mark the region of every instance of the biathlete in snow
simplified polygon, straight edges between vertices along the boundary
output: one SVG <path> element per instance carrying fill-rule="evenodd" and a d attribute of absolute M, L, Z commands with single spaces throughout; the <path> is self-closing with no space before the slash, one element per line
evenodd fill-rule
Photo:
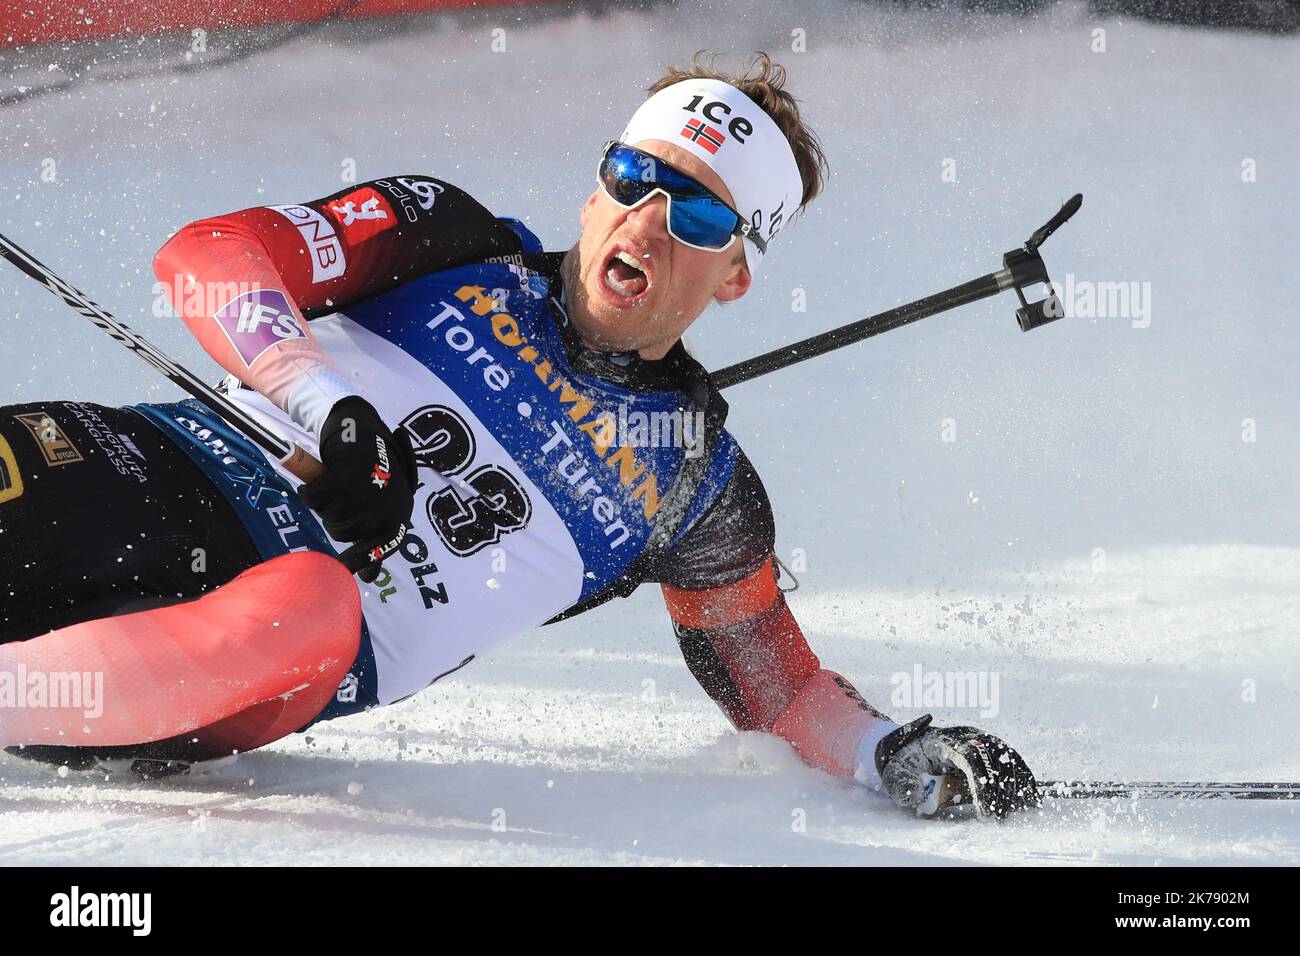
<path fill-rule="evenodd" d="M 700 61 L 659 78 L 618 139 L 598 149 L 597 186 L 581 208 L 581 237 L 567 252 L 549 253 L 521 221 L 495 216 L 457 186 L 425 175 L 392 175 L 302 204 L 261 206 L 185 225 L 157 252 L 154 267 L 191 332 L 229 374 L 221 390 L 264 425 L 319 457 L 325 472 L 305 485 L 198 401 L 110 408 L 61 400 L 0 408 L 0 674 L 102 674 L 97 714 L 53 696 L 42 706 L 0 709 L 0 742 L 22 755 L 78 767 L 125 759 L 142 772 L 166 772 L 264 745 L 308 726 L 407 698 L 518 634 L 658 582 L 688 668 L 738 729 L 780 735 L 811 765 L 877 790 L 924 815 L 959 805 L 995 818 L 1038 802 L 1034 778 L 1016 751 L 975 728 L 933 728 L 928 717 L 900 726 L 868 703 L 846 677 L 821 666 L 779 589 L 772 507 L 754 466 L 725 427 L 726 403 L 680 339 L 711 303 L 742 299 L 795 216 L 820 192 L 827 164 L 778 67 L 762 54 L 730 77 Z"/>

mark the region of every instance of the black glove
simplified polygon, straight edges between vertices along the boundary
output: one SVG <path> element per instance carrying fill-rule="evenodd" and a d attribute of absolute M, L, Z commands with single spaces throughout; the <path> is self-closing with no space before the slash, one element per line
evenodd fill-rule
<path fill-rule="evenodd" d="M 302 501 L 320 516 L 327 532 L 336 540 L 355 543 L 338 557 L 345 566 L 368 583 L 377 577 L 383 558 L 397 549 L 410 527 L 418 469 L 408 436 L 390 432 L 372 405 L 356 395 L 339 400 L 332 408 L 321 431 L 320 456 L 325 468 L 324 474 L 298 488 Z"/>
<path fill-rule="evenodd" d="M 915 810 L 918 815 L 928 816 L 969 806 L 979 817 L 1001 819 L 1015 811 L 1039 806 L 1040 800 L 1034 775 L 1019 754 L 1002 740 L 972 727 L 933 728 L 928 714 L 886 735 L 877 745 L 875 759 L 884 789 L 897 805 Z"/>

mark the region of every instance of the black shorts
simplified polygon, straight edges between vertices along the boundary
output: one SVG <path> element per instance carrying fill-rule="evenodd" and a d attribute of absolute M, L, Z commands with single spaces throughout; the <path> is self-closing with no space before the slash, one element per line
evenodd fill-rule
<path fill-rule="evenodd" d="M 29 638 L 70 624 L 192 598 L 225 583 L 262 559 L 229 504 L 190 459 L 152 424 L 133 411 L 83 403 L 58 401 L 0 407 L 0 643 Z"/>

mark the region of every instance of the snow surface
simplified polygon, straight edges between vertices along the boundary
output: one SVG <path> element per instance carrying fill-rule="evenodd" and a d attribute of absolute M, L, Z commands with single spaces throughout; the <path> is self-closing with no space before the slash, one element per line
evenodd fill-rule
<path fill-rule="evenodd" d="M 782 240 L 760 288 L 697 325 L 692 346 L 714 367 L 985 273 L 1076 190 L 1085 208 L 1044 249 L 1057 280 L 1150 282 L 1151 320 L 1075 317 L 1023 336 L 1008 294 L 732 390 L 731 426 L 763 474 L 776 508 L 782 558 L 807 563 L 792 605 L 821 658 L 894 716 L 978 724 L 1014 743 L 1043 778 L 1300 779 L 1300 579 L 1295 304 L 1300 295 L 1295 263 L 1300 40 L 1088 19 L 1080 5 L 1059 5 L 1031 19 L 826 3 L 715 3 L 592 13 L 498 11 L 369 26 L 364 36 L 329 29 L 226 68 L 93 85 L 0 108 L 0 228 L 182 360 L 219 377 L 179 323 L 155 317 L 149 257 L 173 229 L 199 216 L 260 203 L 301 201 L 340 188 L 342 163 L 355 159 L 359 178 L 428 171 L 466 187 L 497 212 L 524 217 L 553 249 L 571 243 L 600 142 L 617 132 L 659 65 L 708 44 L 725 53 L 788 48 L 792 29 L 807 30 L 808 53 L 781 56 L 832 159 L 830 190 Z M 686 672 L 653 588 L 613 607 L 531 634 L 405 703 L 298 735 L 209 776 L 142 784 L 66 774 L 0 756 L 0 863 L 353 863 L 1298 864 L 1300 808 L 1291 802 L 1059 802 L 1002 826 L 913 821 L 870 794 L 805 768 L 778 739 L 734 732 Z M 75 398 L 111 403 L 172 399 L 177 392 L 22 276 L 0 267 L 4 402 Z M 925 669 L 997 673 L 998 712 L 899 705 L 892 676 Z M 507 52 L 491 53 L 492 28 L 506 28 Z M 957 160 L 957 183 L 940 180 L 943 159 Z M 57 183 L 40 179 L 43 159 L 56 160 Z M 791 311 L 793 289 L 806 290 L 807 312 Z M 1107 52 L 1090 50 L 1095 28 L 1106 29 Z M 1258 181 L 1242 182 L 1243 160 L 1255 160 Z M 942 442 L 943 419 L 953 419 L 957 441 Z"/>

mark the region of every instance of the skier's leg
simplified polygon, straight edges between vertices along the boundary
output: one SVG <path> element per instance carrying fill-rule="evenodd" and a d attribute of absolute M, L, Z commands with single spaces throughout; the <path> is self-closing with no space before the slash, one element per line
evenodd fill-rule
<path fill-rule="evenodd" d="M 180 601 L 211 590 L 261 560 L 259 554 L 224 498 L 192 462 L 153 425 L 134 411 L 73 402 L 45 402 L 0 408 L 0 643 L 27 638 L 53 629 L 150 604 Z"/>
<path fill-rule="evenodd" d="M 326 706 L 358 652 L 361 620 L 359 591 L 350 574 L 337 560 L 312 551 L 285 555 L 257 566 L 210 594 L 181 604 L 77 624 L 37 637 L 0 646 L 0 704 L 0 745 L 44 745 L 110 756 L 130 755 L 199 761 L 261 746 L 302 728 Z"/>

